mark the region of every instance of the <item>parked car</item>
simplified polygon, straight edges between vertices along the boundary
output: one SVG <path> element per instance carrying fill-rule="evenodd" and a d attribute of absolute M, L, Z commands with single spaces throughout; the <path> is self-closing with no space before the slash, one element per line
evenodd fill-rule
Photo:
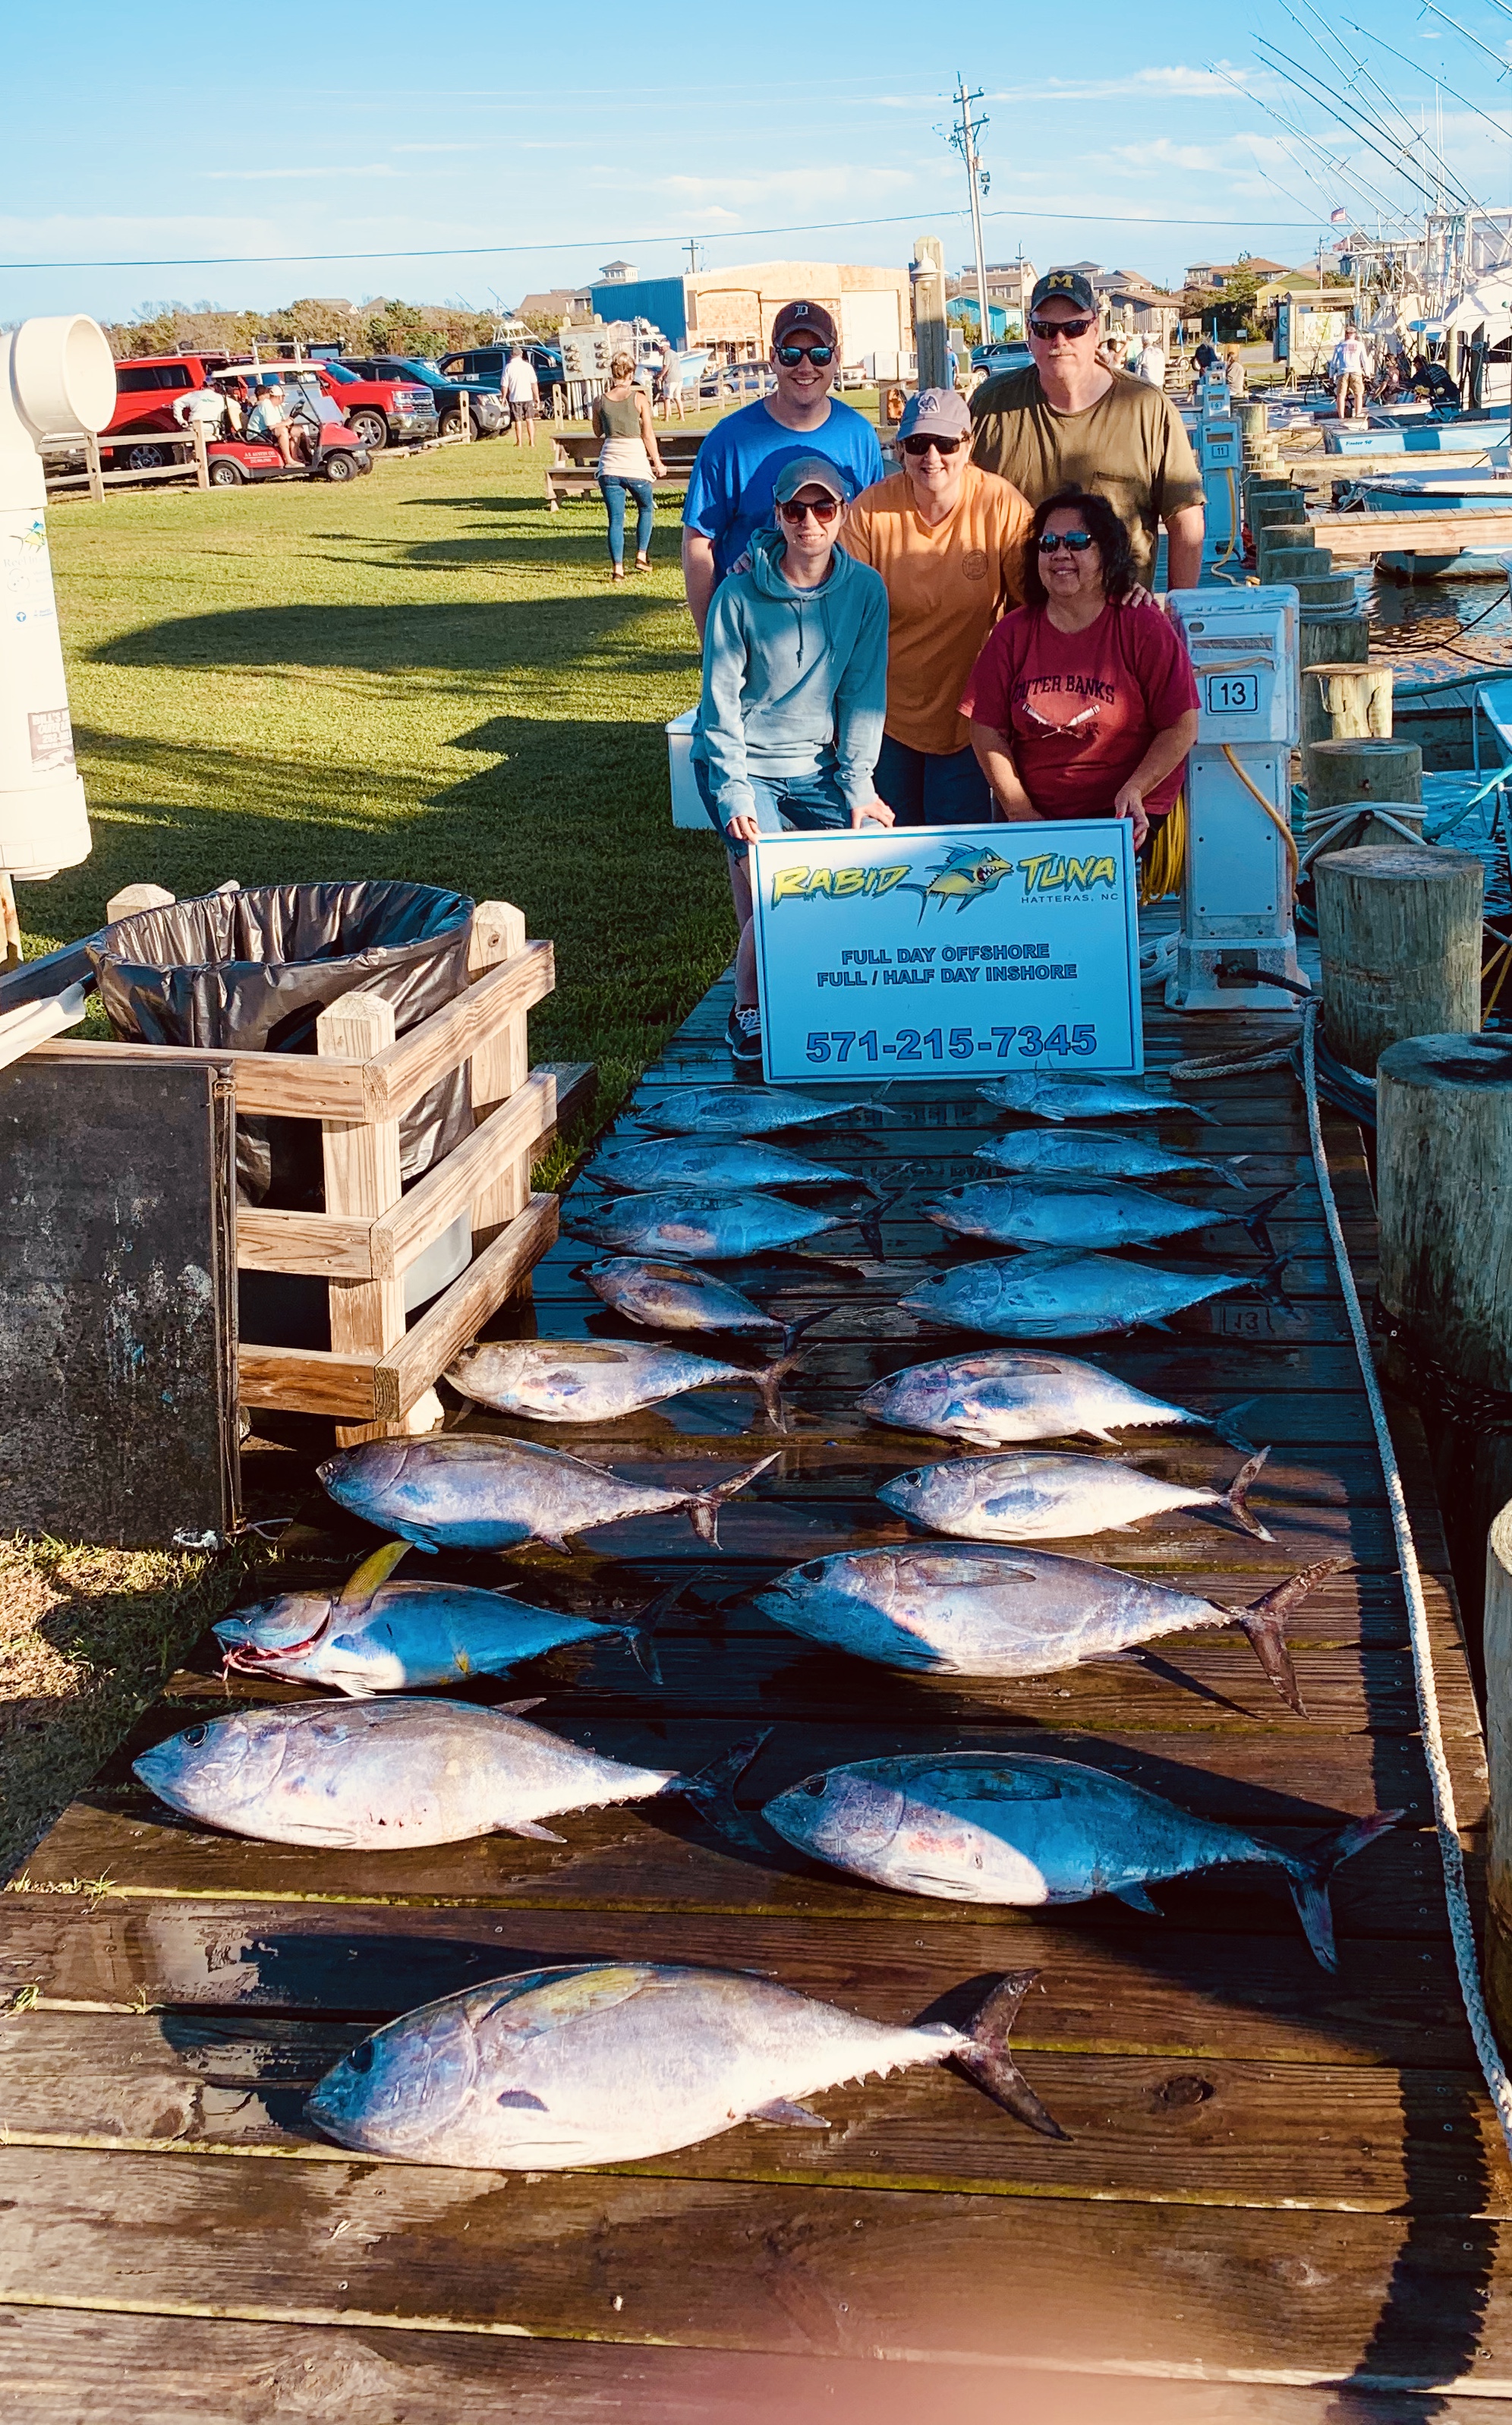
<path fill-rule="evenodd" d="M 1032 366 L 1033 357 L 1027 343 L 1023 339 L 997 340 L 972 347 L 970 359 L 972 367 L 983 371 L 988 377 L 1024 370 Z"/>
<path fill-rule="evenodd" d="M 476 378 L 490 385 L 497 392 L 501 391 L 503 376 L 513 348 L 511 345 L 470 349 L 443 357 L 438 365 L 440 377 Z M 551 391 L 565 384 L 561 345 L 536 340 L 529 343 L 520 341 L 533 367 L 544 401 L 549 402 Z"/>
<path fill-rule="evenodd" d="M 224 351 L 122 361 L 116 364 L 117 404 L 101 438 L 102 460 L 112 468 L 152 469 L 173 460 L 171 448 L 153 445 L 150 436 L 137 439 L 139 433 L 166 432 L 182 439 L 183 433 L 172 409 L 179 396 L 206 387 L 230 358 Z M 114 449 L 108 442 L 119 433 L 129 433 L 139 441 L 128 449 Z"/>
<path fill-rule="evenodd" d="M 493 437 L 507 426 L 507 417 L 497 387 L 472 377 L 444 377 L 435 362 L 389 355 L 362 358 L 342 355 L 339 363 L 328 366 L 351 371 L 363 379 L 423 385 L 432 395 L 442 436 L 459 435 L 463 426 L 463 402 L 476 434 Z"/>

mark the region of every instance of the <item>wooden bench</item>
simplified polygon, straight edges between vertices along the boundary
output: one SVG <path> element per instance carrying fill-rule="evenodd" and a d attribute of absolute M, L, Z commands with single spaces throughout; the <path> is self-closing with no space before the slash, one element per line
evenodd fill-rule
<path fill-rule="evenodd" d="M 595 441 L 595 462 L 549 467 L 544 474 L 547 503 L 551 513 L 558 511 L 563 498 L 576 498 L 595 494 L 597 487 L 597 444 Z M 656 489 L 679 494 L 686 493 L 692 467 L 668 465 L 664 478 L 653 482 Z"/>

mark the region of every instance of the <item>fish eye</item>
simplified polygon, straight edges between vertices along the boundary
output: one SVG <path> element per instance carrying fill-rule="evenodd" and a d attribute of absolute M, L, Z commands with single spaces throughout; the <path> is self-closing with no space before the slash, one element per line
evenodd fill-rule
<path fill-rule="evenodd" d="M 186 1730 L 183 1738 L 185 1742 L 191 1745 L 198 1745 L 207 1738 L 208 1726 L 202 1723 Z"/>
<path fill-rule="evenodd" d="M 816 1560 L 800 1566 L 796 1571 L 805 1580 L 819 1580 L 822 1579 L 823 1562 Z"/>
<path fill-rule="evenodd" d="M 351 2051 L 348 2058 L 349 2067 L 361 2075 L 371 2071 L 374 2061 L 374 2050 L 371 2039 L 360 2041 Z"/>
<path fill-rule="evenodd" d="M 827 1791 L 827 1775 L 815 1777 L 811 1777 L 804 1781 L 801 1790 L 813 1798 L 821 1798 Z"/>

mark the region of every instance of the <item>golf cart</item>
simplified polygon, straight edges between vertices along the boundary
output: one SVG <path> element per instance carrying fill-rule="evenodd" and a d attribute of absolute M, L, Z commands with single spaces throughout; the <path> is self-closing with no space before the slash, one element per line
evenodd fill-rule
<path fill-rule="evenodd" d="M 304 458 L 286 466 L 277 446 L 264 438 L 237 435 L 211 440 L 207 449 L 210 485 L 231 488 L 252 482 L 298 478 L 319 478 L 340 482 L 372 471 L 372 455 L 348 427 L 338 407 L 314 379 L 284 376 L 286 424 Z M 237 403 L 249 407 L 257 398 L 245 378 L 215 380 L 215 386 L 234 393 Z"/>

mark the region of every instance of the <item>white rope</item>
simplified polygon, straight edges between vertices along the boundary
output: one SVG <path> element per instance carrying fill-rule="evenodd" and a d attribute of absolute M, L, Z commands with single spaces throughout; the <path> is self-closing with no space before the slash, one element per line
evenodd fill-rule
<path fill-rule="evenodd" d="M 1482 1989 L 1453 1789 L 1440 1718 L 1427 1616 L 1418 1562 L 1401 1479 L 1331 1183 L 1319 1115 L 1315 1061 L 1316 1004 L 1308 1004 L 1304 1011 L 1303 1067 L 1310 1139 L 1326 1221 L 1377 1439 L 1408 1606 L 1420 1728 L 1430 1781 L 1458 1983 L 1473 2044 L 1508 2149 L 1512 2153 L 1512 2083 L 1495 2041 Z"/>

